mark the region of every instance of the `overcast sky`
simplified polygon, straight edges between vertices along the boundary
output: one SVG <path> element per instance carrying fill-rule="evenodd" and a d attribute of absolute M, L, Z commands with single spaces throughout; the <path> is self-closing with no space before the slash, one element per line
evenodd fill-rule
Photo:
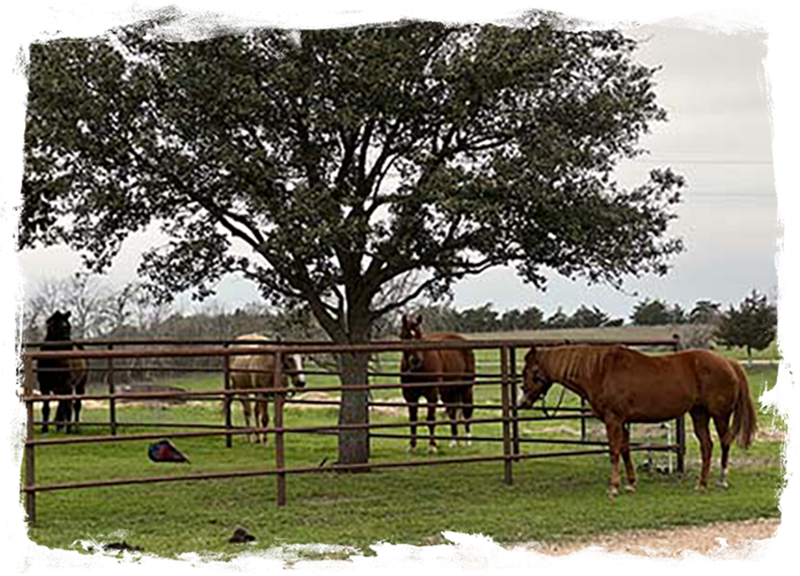
<path fill-rule="evenodd" d="M 622 292 L 606 287 L 568 281 L 553 275 L 545 293 L 519 282 L 512 269 L 495 269 L 456 285 L 454 304 L 459 308 L 492 302 L 498 310 L 536 305 L 550 315 L 561 304 L 569 314 L 580 305 L 598 306 L 612 315 L 627 318 L 635 303 L 645 297 L 658 298 L 690 308 L 698 300 L 706 299 L 735 305 L 754 288 L 767 294 L 773 286 L 797 281 L 797 4 L 792 0 L 644 0 L 641 26 L 633 34 L 642 41 L 637 59 L 648 65 L 662 67 L 656 77 L 658 101 L 668 111 L 669 122 L 656 124 L 643 142 L 650 155 L 619 167 L 620 181 L 632 185 L 644 182 L 651 168 L 669 166 L 686 178 L 687 184 L 671 234 L 683 238 L 687 250 L 675 259 L 669 275 L 629 281 Z M 0 265 L 0 290 L 22 297 L 34 293 L 43 280 L 62 278 L 79 269 L 79 258 L 62 247 L 21 253 Z M 118 284 L 134 279 L 140 251 L 150 238 L 131 238 L 111 272 L 111 281 Z M 217 301 L 230 308 L 259 298 L 255 289 L 241 280 L 227 280 L 219 287 Z"/>

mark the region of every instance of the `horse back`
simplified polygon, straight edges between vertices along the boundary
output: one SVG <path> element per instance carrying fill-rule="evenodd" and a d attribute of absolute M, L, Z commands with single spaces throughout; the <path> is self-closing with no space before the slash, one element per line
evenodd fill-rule
<path fill-rule="evenodd" d="M 633 360 L 628 360 L 622 384 L 639 388 L 638 397 L 649 395 L 650 402 L 667 410 L 671 405 L 675 412 L 685 412 L 697 405 L 703 405 L 712 415 L 729 413 L 737 397 L 740 386 L 738 376 L 728 360 L 706 350 L 687 350 L 662 356 L 649 356 L 636 352 Z M 622 363 L 619 356 L 615 359 L 617 365 Z"/>
<path fill-rule="evenodd" d="M 582 376 L 577 376 L 583 383 L 580 387 L 584 390 L 595 413 L 602 418 L 610 412 L 628 421 L 635 422 L 655 422 L 667 420 L 685 413 L 697 402 L 699 393 L 693 357 L 687 355 L 681 356 L 674 354 L 662 356 L 652 356 L 621 346 L 614 346 L 601 351 L 597 349 L 591 363 L 584 366 Z"/>
<path fill-rule="evenodd" d="M 233 388 L 241 389 L 246 388 L 267 388 L 272 387 L 274 378 L 275 357 L 272 353 L 267 354 L 237 355 L 232 356 L 230 362 L 231 380 Z M 267 341 L 267 337 L 257 334 L 238 336 L 235 340 L 260 340 Z M 235 348 L 256 348 L 259 344 L 237 344 Z"/>
<path fill-rule="evenodd" d="M 457 380 L 469 380 L 474 379 L 475 367 L 474 353 L 472 349 L 453 349 L 433 350 L 427 351 L 423 356 L 431 358 L 430 362 L 431 368 L 426 371 L 432 372 L 442 372 L 453 373 L 457 375 L 448 379 Z M 454 340 L 464 341 L 468 340 L 461 335 L 456 333 L 442 332 L 443 333 L 428 333 L 424 335 L 423 340 L 428 341 L 439 341 Z"/>

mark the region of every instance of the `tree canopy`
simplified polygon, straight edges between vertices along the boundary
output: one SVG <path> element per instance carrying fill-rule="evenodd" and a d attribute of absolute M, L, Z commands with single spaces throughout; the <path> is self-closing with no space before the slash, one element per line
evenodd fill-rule
<path fill-rule="evenodd" d="M 652 69 L 634 62 L 635 42 L 614 31 L 564 30 L 549 17 L 534 15 L 520 26 L 456 26 L 419 22 L 394 26 L 293 32 L 271 28 L 189 42 L 172 42 L 158 35 L 158 23 L 151 22 L 93 39 L 50 42 L 31 45 L 20 247 L 64 242 L 83 253 L 88 268 L 100 272 L 112 262 L 126 236 L 156 222 L 171 240 L 145 254 L 140 273 L 164 300 L 186 289 L 203 298 L 226 273 L 238 273 L 254 281 L 272 302 L 304 302 L 335 341 L 364 341 L 374 320 L 424 294 L 435 298 L 449 290 L 454 281 L 496 265 L 515 264 L 522 279 L 542 288 L 545 269 L 618 285 L 629 275 L 663 274 L 682 243 L 666 234 L 683 180 L 668 169 L 653 171 L 642 185 L 624 190 L 612 177 L 618 161 L 643 153 L 636 145 L 651 123 L 666 120 L 665 111 L 656 104 Z M 388 298 L 392 284 L 417 273 L 416 281 Z"/>
<path fill-rule="evenodd" d="M 516 265 L 520 277 L 538 287 L 545 286 L 544 269 L 619 286 L 626 275 L 665 274 L 671 256 L 682 249 L 681 241 L 666 236 L 683 180 L 668 169 L 652 171 L 647 181 L 632 189 L 621 188 L 612 177 L 618 161 L 643 153 L 636 145 L 651 123 L 667 118 L 654 99 L 653 70 L 632 60 L 636 43 L 615 31 L 564 30 L 550 15 L 535 14 L 515 27 L 414 22 L 396 26 L 294 31 L 266 29 L 179 43 L 163 37 L 156 21 L 115 31 L 104 38 L 52 42 L 31 45 L 20 247 L 64 242 L 83 254 L 87 268 L 97 273 L 109 266 L 127 236 L 156 222 L 171 240 L 146 252 L 139 273 L 163 301 L 187 290 L 200 299 L 210 294 L 221 277 L 235 272 L 255 282 L 272 303 L 304 303 L 334 342 L 367 342 L 377 321 L 423 295 L 437 301 L 457 280 L 498 265 Z M 369 445 L 365 429 L 340 433 L 341 462 L 367 462 Z M 367 422 L 365 389 L 343 393 L 340 423 Z M 342 354 L 342 381 L 365 383 L 366 357 Z"/>
<path fill-rule="evenodd" d="M 663 300 L 657 299 L 653 300 L 646 298 L 636 304 L 630 317 L 633 325 L 648 326 L 672 324 L 683 324 L 686 320 L 686 314 L 679 304 L 674 304 L 671 309 Z"/>
<path fill-rule="evenodd" d="M 777 310 L 775 305 L 769 302 L 767 296 L 754 290 L 740 303 L 739 307 L 730 306 L 729 310 L 723 314 L 716 331 L 717 341 L 726 346 L 740 346 L 746 348 L 748 357 L 752 358 L 752 350 L 762 350 L 768 347 L 776 337 L 777 329 Z"/>

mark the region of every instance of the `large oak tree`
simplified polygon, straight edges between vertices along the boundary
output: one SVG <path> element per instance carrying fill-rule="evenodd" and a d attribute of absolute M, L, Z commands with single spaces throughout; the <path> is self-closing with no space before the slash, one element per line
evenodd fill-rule
<path fill-rule="evenodd" d="M 20 247 L 64 243 L 83 253 L 88 268 L 100 272 L 111 263 L 125 238 L 156 221 L 171 240 L 146 252 L 139 272 L 164 299 L 187 290 L 200 297 L 210 294 L 221 277 L 236 272 L 255 282 L 268 300 L 305 303 L 334 342 L 365 343 L 375 320 L 424 294 L 435 297 L 447 292 L 455 281 L 498 265 L 515 264 L 522 279 L 543 288 L 545 269 L 619 286 L 625 277 L 664 272 L 682 243 L 666 235 L 682 180 L 668 169 L 655 171 L 638 187 L 623 190 L 612 174 L 620 160 L 641 154 L 637 141 L 651 123 L 666 119 L 654 95 L 654 70 L 634 62 L 636 43 L 616 32 L 561 29 L 552 17 L 535 14 L 515 27 L 413 23 L 396 26 L 293 32 L 271 28 L 183 43 L 160 37 L 158 21 L 120 30 L 103 38 L 51 42 L 31 45 Z M 340 461 L 363 462 L 369 457 L 365 432 L 340 435 Z M 365 393 L 345 394 L 341 422 L 367 421 Z M 344 358 L 344 379 L 363 383 L 367 369 L 363 356 Z M 405 279 L 405 290 L 386 291 Z"/>

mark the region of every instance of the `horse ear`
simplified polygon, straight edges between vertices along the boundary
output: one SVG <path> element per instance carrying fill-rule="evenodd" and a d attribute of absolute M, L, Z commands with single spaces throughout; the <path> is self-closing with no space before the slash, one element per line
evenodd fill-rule
<path fill-rule="evenodd" d="M 420 314 L 418 314 L 416 319 L 416 323 L 417 325 L 421 325 L 422 323 L 422 315 Z"/>
<path fill-rule="evenodd" d="M 64 317 L 65 319 L 69 319 L 71 315 L 71 311 L 68 310 L 65 314 L 64 312 Z"/>

